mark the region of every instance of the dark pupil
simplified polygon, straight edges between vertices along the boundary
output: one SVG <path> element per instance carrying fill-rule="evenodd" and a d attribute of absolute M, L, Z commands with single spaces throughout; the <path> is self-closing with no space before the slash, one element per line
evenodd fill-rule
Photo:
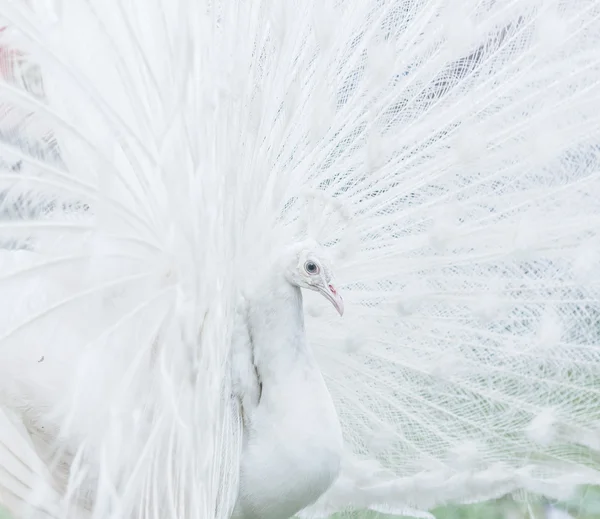
<path fill-rule="evenodd" d="M 316 265 L 313 263 L 309 263 L 308 262 L 307 267 L 308 272 L 312 272 L 311 273 L 316 271 Z"/>

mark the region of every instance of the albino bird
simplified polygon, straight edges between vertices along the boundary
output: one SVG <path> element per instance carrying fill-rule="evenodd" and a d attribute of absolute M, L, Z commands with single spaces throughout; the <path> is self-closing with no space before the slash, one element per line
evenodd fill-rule
<path fill-rule="evenodd" d="M 369 510 L 431 519 L 430 509 L 446 504 L 482 501 L 519 491 L 562 500 L 579 485 L 600 484 L 600 329 L 600 0 L 294 0 L 0 0 L 0 345 L 0 503 L 15 516 L 63 519 L 215 519 L 296 516 L 311 519 L 346 510 Z"/>
<path fill-rule="evenodd" d="M 237 344 L 238 348 L 251 347 L 252 356 L 246 366 L 240 362 L 238 390 L 245 418 L 244 442 L 241 460 L 240 488 L 234 516 L 242 518 L 273 518 L 290 517 L 317 500 L 331 485 L 339 473 L 343 445 L 341 430 L 335 409 L 313 352 L 305 337 L 301 288 L 317 291 L 332 303 L 339 313 L 343 314 L 343 300 L 333 284 L 331 268 L 320 256 L 316 244 L 302 243 L 284 252 L 273 265 L 265 269 L 266 275 L 247 300 L 247 323 L 251 345 Z M 246 396 L 250 394 L 257 395 L 251 402 Z M 249 358 L 241 351 L 239 358 Z"/>

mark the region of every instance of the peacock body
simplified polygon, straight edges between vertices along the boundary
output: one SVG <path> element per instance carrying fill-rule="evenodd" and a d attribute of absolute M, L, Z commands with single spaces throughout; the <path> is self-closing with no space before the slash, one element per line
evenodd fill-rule
<path fill-rule="evenodd" d="M 244 417 L 243 447 L 241 451 L 239 492 L 233 517 L 260 519 L 290 517 L 316 501 L 331 485 L 339 474 L 343 445 L 341 430 L 336 411 L 312 350 L 306 342 L 301 287 L 320 292 L 343 314 L 343 301 L 335 289 L 330 266 L 320 257 L 318 244 L 301 242 L 283 252 L 259 279 L 242 307 L 247 312 L 245 320 L 248 332 L 235 335 L 232 351 L 236 359 L 232 364 L 234 391 Z"/>
<path fill-rule="evenodd" d="M 150 0 L 1 0 L 0 243 L 0 502 L 20 518 L 179 518 L 324 517 L 343 509 L 364 509 L 423 517 L 441 503 L 485 500 L 520 490 L 559 499 L 581 484 L 599 484 L 600 381 L 600 0 L 320 0 L 315 2 Z M 316 294 L 306 279 L 305 256 L 281 256 L 306 243 L 335 279 L 335 292 Z M 344 317 L 330 308 L 333 296 L 343 296 Z"/>

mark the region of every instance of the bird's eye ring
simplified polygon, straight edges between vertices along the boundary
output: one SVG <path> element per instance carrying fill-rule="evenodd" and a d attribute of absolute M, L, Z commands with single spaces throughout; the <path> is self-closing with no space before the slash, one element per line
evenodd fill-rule
<path fill-rule="evenodd" d="M 307 261 L 304 267 L 307 273 L 313 275 L 318 274 L 319 270 L 318 266 L 315 262 L 311 261 Z"/>

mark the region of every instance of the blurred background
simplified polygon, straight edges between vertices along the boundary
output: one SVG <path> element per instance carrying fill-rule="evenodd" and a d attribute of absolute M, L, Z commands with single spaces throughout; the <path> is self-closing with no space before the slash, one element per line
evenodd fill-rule
<path fill-rule="evenodd" d="M 586 487 L 580 489 L 571 500 L 564 502 L 551 502 L 529 496 L 513 495 L 485 503 L 460 506 L 450 506 L 436 509 L 432 511 L 436 519 L 600 519 L 600 487 Z M 368 512 L 337 514 L 331 519 L 390 519 L 398 516 L 389 516 Z M 13 519 L 7 513 L 0 511 L 0 519 Z"/>

